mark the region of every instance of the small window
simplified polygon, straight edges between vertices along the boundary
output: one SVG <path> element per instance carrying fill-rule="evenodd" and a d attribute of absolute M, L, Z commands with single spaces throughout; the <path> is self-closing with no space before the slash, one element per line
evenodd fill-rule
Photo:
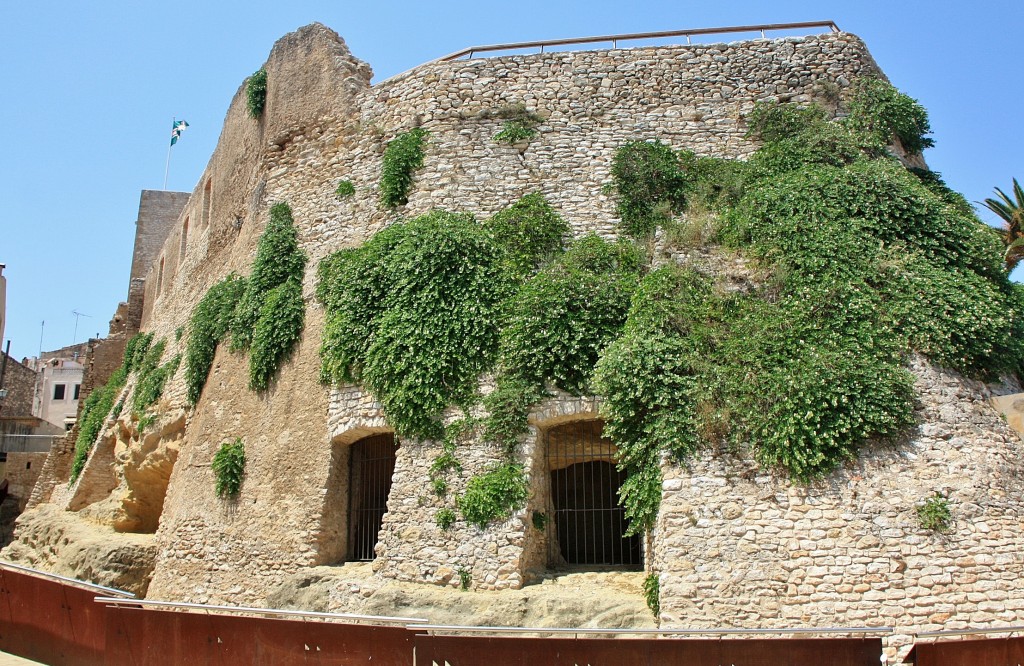
<path fill-rule="evenodd" d="M 28 470 L 32 469 L 31 468 L 31 461 L 28 461 L 27 460 L 25 469 Z"/>
<path fill-rule="evenodd" d="M 53 396 L 53 400 L 64 400 L 65 398 L 66 384 L 55 384 L 54 387 Z"/>
<path fill-rule="evenodd" d="M 79 400 L 80 395 L 80 391 L 81 385 L 79 384 L 75 384 L 73 390 L 73 400 Z"/>
<path fill-rule="evenodd" d="M 179 264 L 184 262 L 187 250 L 187 243 L 189 228 L 189 217 L 186 217 L 182 228 L 179 252 Z"/>

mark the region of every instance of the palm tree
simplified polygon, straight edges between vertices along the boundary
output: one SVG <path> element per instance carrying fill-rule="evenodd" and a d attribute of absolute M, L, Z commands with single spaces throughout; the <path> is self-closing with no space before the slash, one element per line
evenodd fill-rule
<path fill-rule="evenodd" d="M 1012 271 L 1020 261 L 1024 259 L 1024 191 L 1015 177 L 1013 183 L 1013 200 L 999 188 L 994 189 L 999 198 L 988 198 L 984 200 L 983 204 L 1003 220 L 1002 236 L 1006 247 L 1004 258 L 1007 270 Z"/>

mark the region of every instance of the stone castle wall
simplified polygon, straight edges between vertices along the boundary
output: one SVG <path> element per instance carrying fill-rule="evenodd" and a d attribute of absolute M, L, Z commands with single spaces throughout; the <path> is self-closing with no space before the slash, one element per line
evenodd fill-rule
<path fill-rule="evenodd" d="M 526 194 L 540 190 L 577 233 L 615 234 L 615 202 L 603 192 L 615 150 L 629 140 L 656 139 L 709 156 L 746 157 L 756 148 L 745 137 L 744 117 L 760 99 L 809 101 L 846 87 L 857 75 L 880 73 L 859 38 L 846 34 L 722 44 L 539 54 L 428 64 L 371 87 L 369 67 L 353 57 L 334 32 L 314 24 L 280 40 L 267 59 L 268 99 L 262 119 L 247 116 L 242 86 L 232 101 L 217 150 L 145 279 L 144 329 L 169 342 L 165 360 L 184 349 L 175 336 L 209 286 L 233 271 L 247 275 L 272 203 L 287 200 L 293 210 L 301 244 L 310 259 L 305 278 L 306 328 L 296 350 L 266 394 L 247 390 L 247 357 L 219 347 L 202 398 L 187 418 L 155 538 L 158 546 L 150 597 L 259 605 L 285 574 L 345 559 L 349 445 L 368 434 L 390 431 L 376 403 L 358 387 L 325 388 L 318 382 L 318 353 L 324 313 L 314 297 L 316 263 L 330 252 L 359 244 L 394 220 L 442 207 L 487 217 Z M 1021 529 L 1021 504 L 1010 451 L 1020 443 L 981 400 L 984 388 L 918 364 L 922 427 L 909 442 L 870 450 L 859 462 L 806 490 L 756 470 L 749 461 L 708 454 L 683 471 L 666 463 L 663 508 L 649 546 L 647 566 L 662 579 L 662 625 L 691 627 L 882 623 L 931 628 L 954 622 L 1020 621 L 1024 610 L 1006 601 L 1024 570 L 1019 554 L 1001 552 Z M 483 531 L 460 522 L 444 533 L 433 522 L 441 503 L 427 490 L 429 465 L 440 449 L 434 442 L 401 442 L 375 565 L 378 575 L 401 580 L 457 586 L 459 567 L 470 569 L 475 589 L 516 588 L 545 563 L 546 534 L 530 525 L 530 513 L 543 507 L 548 480 L 543 460 L 544 434 L 559 423 L 596 418 L 596 400 L 557 396 L 537 407 L 520 458 L 530 471 L 533 495 L 526 510 Z M 408 204 L 395 211 L 381 210 L 376 200 L 381 157 L 388 140 L 415 125 L 430 131 L 424 168 L 416 173 Z M 246 442 L 246 479 L 236 500 L 216 499 L 210 461 L 220 443 L 238 436 Z M 502 146 L 492 140 L 503 122 L 492 113 L 509 104 L 521 104 L 543 117 L 538 136 L 526 146 Z M 915 503 L 934 491 L 949 492 L 958 524 L 946 537 L 922 533 L 912 522 Z M 486 447 L 468 442 L 459 454 L 465 474 L 451 482 L 453 494 L 498 455 Z M 184 405 L 183 372 L 179 370 L 165 391 L 163 410 L 173 420 Z M 341 179 L 353 181 L 356 195 L 339 201 L 333 192 Z"/>

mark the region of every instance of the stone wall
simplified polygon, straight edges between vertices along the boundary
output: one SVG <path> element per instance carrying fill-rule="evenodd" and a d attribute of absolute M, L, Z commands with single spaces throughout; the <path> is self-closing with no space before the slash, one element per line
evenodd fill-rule
<path fill-rule="evenodd" d="M 991 407 L 986 386 L 916 360 L 911 364 L 920 401 L 915 415 L 919 425 L 906 442 L 871 446 L 860 457 L 818 483 L 802 487 L 759 469 L 752 460 L 707 451 L 684 468 L 665 463 L 662 505 L 653 540 L 656 545 L 651 564 L 662 582 L 662 627 L 896 626 L 898 634 L 887 640 L 888 656 L 905 655 L 912 637 L 907 632 L 1018 624 L 1024 619 L 1024 551 L 1020 549 L 1024 502 L 1024 479 L 1020 439 Z M 916 509 L 937 493 L 947 499 L 952 518 L 948 531 L 938 532 L 923 528 Z"/>
<path fill-rule="evenodd" d="M 18 505 L 19 511 L 23 510 L 27 504 L 32 490 L 41 472 L 45 461 L 48 454 L 43 452 L 33 453 L 8 452 L 4 470 L 5 476 L 9 483 L 8 490 L 9 495 L 18 499 Z"/>
<path fill-rule="evenodd" d="M 441 207 L 487 217 L 527 193 L 541 191 L 577 233 L 615 234 L 615 202 L 603 193 L 615 150 L 629 140 L 656 139 L 706 155 L 745 157 L 755 149 L 745 138 L 744 118 L 758 100 L 810 101 L 877 69 L 859 38 L 845 34 L 721 44 L 539 54 L 428 64 L 371 87 L 369 70 L 330 29 L 313 24 L 281 39 L 269 55 L 267 108 L 259 121 L 248 116 L 243 85 L 232 100 L 217 150 L 145 276 L 143 329 L 168 342 L 164 361 L 184 350 L 175 336 L 207 289 L 232 271 L 247 275 L 271 204 L 286 200 L 293 209 L 301 246 L 310 258 L 304 282 L 307 326 L 295 351 L 265 394 L 247 390 L 247 356 L 219 347 L 200 402 L 186 416 L 156 533 L 150 597 L 259 605 L 285 575 L 340 561 L 346 554 L 349 446 L 366 435 L 390 431 L 377 403 L 358 387 L 326 388 L 317 380 L 323 309 L 314 299 L 316 263 L 331 251 L 356 245 L 393 221 Z M 984 401 L 985 388 L 918 363 L 914 367 L 922 397 L 920 430 L 908 441 L 874 449 L 818 486 L 796 487 L 741 458 L 707 453 L 684 470 L 666 463 L 663 509 L 648 545 L 647 566 L 661 578 L 663 626 L 800 626 L 891 622 L 905 629 L 1020 620 L 1020 557 L 1010 546 L 1021 530 L 1020 480 L 1012 453 L 1020 444 Z M 459 585 L 458 568 L 470 572 L 474 589 L 516 588 L 547 566 L 548 533 L 533 527 L 531 514 L 548 506 L 544 434 L 561 423 L 596 419 L 597 399 L 558 395 L 536 407 L 519 459 L 530 472 L 532 494 L 528 506 L 504 523 L 483 530 L 458 522 L 447 532 L 435 526 L 436 513 L 499 454 L 473 441 L 459 445 L 463 474 L 452 477 L 449 499 L 429 492 L 429 465 L 441 448 L 436 442 L 400 441 L 391 495 L 373 567 L 381 579 Z M 390 138 L 418 124 L 430 132 L 424 168 L 416 173 L 408 205 L 383 211 L 377 204 L 381 154 Z M 246 477 L 237 499 L 217 499 L 209 463 L 220 444 L 237 436 L 246 443 Z M 543 117 L 537 137 L 524 147 L 501 146 L 492 139 L 502 126 L 494 111 L 518 103 Z M 948 494 L 957 522 L 945 536 L 917 529 L 914 506 L 935 492 Z M 716 256 L 682 258 L 667 252 L 658 261 L 697 261 L 742 290 L 750 272 L 745 263 Z M 185 407 L 183 368 L 168 383 L 160 410 L 170 420 Z M 116 521 L 98 510 L 106 500 L 88 495 L 84 511 L 91 520 Z M 356 194 L 340 201 L 333 193 L 340 179 L 352 180 Z"/>
<path fill-rule="evenodd" d="M 28 418 L 33 416 L 32 408 L 37 376 L 35 371 L 11 357 L 0 351 L 0 363 L 6 358 L 3 380 L 3 388 L 7 389 L 7 394 L 0 402 L 0 416 L 5 419 Z M 5 432 L 1 428 L 0 433 Z"/>

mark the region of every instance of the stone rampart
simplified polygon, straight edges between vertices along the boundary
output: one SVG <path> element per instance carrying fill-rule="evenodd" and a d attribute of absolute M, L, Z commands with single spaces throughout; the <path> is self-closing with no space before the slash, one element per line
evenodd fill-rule
<path fill-rule="evenodd" d="M 357 245 L 395 220 L 442 208 L 489 216 L 526 194 L 540 191 L 576 233 L 616 234 L 615 204 L 604 192 L 615 150 L 629 140 L 658 140 L 705 155 L 744 158 L 756 148 L 744 136 L 746 115 L 758 100 L 825 101 L 863 74 L 880 74 L 860 39 L 847 33 L 723 44 L 567 52 L 431 63 L 371 87 L 369 70 L 330 29 L 313 24 L 280 40 L 267 60 L 268 92 L 264 115 L 256 121 L 246 113 L 243 85 L 233 98 L 216 152 L 145 278 L 143 328 L 168 341 L 164 361 L 184 350 L 175 335 L 209 286 L 232 272 L 248 274 L 271 204 L 286 200 L 293 210 L 301 246 L 310 258 L 305 277 L 306 328 L 295 351 L 265 394 L 247 390 L 247 358 L 220 346 L 200 401 L 188 414 L 155 537 L 158 546 L 149 596 L 201 602 L 260 604 L 286 574 L 346 559 L 350 447 L 364 436 L 391 432 L 375 401 L 358 387 L 326 388 L 318 382 L 318 350 L 324 314 L 314 297 L 316 263 L 332 251 Z M 646 567 L 661 578 L 663 626 L 773 626 L 896 624 L 903 630 L 1017 621 L 1024 618 L 1020 589 L 1021 466 L 1012 454 L 1021 444 L 984 400 L 985 388 L 917 362 L 913 367 L 921 394 L 920 427 L 907 442 L 875 447 L 821 484 L 803 488 L 761 471 L 744 458 L 707 452 L 685 469 L 666 463 L 662 512 L 646 546 Z M 468 572 L 475 589 L 515 588 L 546 567 L 549 531 L 536 521 L 550 486 L 544 454 L 546 433 L 565 423 L 596 419 L 597 400 L 559 395 L 538 406 L 520 456 L 532 479 L 529 505 L 504 523 L 483 530 L 458 522 L 447 532 L 434 524 L 441 501 L 429 492 L 429 465 L 441 448 L 436 442 L 400 441 L 390 497 L 373 566 L 379 577 L 457 587 Z M 377 205 L 381 157 L 389 139 L 416 125 L 430 131 L 424 167 L 415 174 L 408 204 L 392 212 Z M 247 460 L 245 481 L 237 499 L 217 499 L 209 461 L 223 440 L 243 438 Z M 542 117 L 537 137 L 525 145 L 504 146 L 492 139 L 502 126 L 496 111 L 518 103 Z M 947 493 L 956 523 L 947 535 L 927 533 L 915 523 L 915 506 L 935 492 Z M 454 494 L 498 455 L 477 441 L 459 449 L 465 473 L 451 481 Z M 181 369 L 166 388 L 161 409 L 171 415 L 186 405 Z M 334 190 L 343 178 L 355 184 L 355 195 L 339 200 Z M 742 265 L 728 279 L 744 280 Z"/>

